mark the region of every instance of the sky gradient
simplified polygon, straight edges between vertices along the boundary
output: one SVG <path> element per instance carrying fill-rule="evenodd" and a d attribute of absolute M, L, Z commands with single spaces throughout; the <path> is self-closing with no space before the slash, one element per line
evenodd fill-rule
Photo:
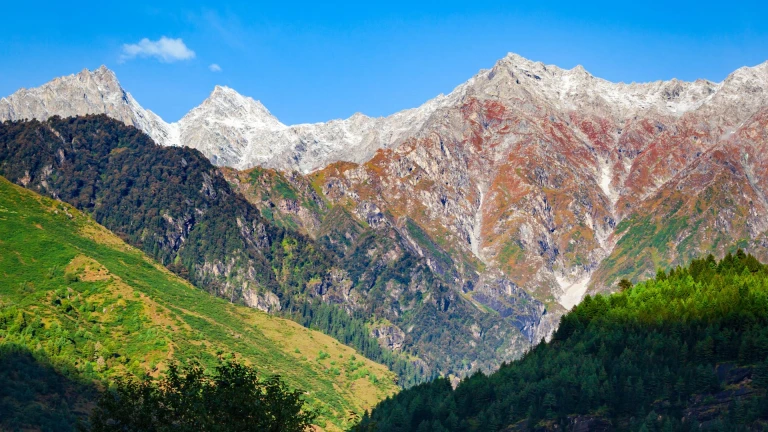
<path fill-rule="evenodd" d="M 687 80 L 702 78 L 720 81 L 740 66 L 754 66 L 768 59 L 768 1 L 710 5 L 705 2 L 580 2 L 485 2 L 449 2 L 422 4 L 415 2 L 308 2 L 229 3 L 188 1 L 148 2 L 14 2 L 3 7 L 0 23 L 0 96 L 9 95 L 21 87 L 37 87 L 53 78 L 104 65 L 115 71 L 121 83 L 141 104 L 173 122 L 206 98 L 217 83 L 259 100 L 284 123 L 291 124 L 345 118 L 358 111 L 374 117 L 417 106 L 440 93 L 446 93 L 511 51 L 531 59 L 568 68 L 581 64 L 594 75 L 613 81 L 639 82 L 676 78 Z"/>

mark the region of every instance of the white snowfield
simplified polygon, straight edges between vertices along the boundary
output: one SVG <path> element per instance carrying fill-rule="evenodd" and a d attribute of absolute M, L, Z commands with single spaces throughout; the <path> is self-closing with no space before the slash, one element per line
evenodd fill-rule
<path fill-rule="evenodd" d="M 103 66 L 93 71 L 84 70 L 77 74 L 59 78 L 35 89 L 21 89 L 0 101 L 0 120 L 45 119 L 53 115 L 68 116 L 102 113 L 142 130 L 159 144 L 169 146 L 187 146 L 199 150 L 215 164 L 242 169 L 260 166 L 307 173 L 337 161 L 366 162 L 378 149 L 394 147 L 405 140 L 428 132 L 422 130 L 431 116 L 440 115 L 441 109 L 453 107 L 470 97 L 499 100 L 510 105 L 592 113 L 623 119 L 645 110 L 656 110 L 659 114 L 679 116 L 691 111 L 704 110 L 727 123 L 730 118 L 741 118 L 739 114 L 765 104 L 768 94 L 762 90 L 768 88 L 768 62 L 752 68 L 740 68 L 719 84 L 704 80 L 689 82 L 674 80 L 639 84 L 614 83 L 592 76 L 580 66 L 567 70 L 534 62 L 510 53 L 489 70 L 483 70 L 447 95 L 440 95 L 417 108 L 405 110 L 386 117 L 371 118 L 359 113 L 345 119 L 312 124 L 284 125 L 257 100 L 241 95 L 231 88 L 216 86 L 208 98 L 177 122 L 168 123 L 141 105 L 121 87 L 114 73 Z"/>

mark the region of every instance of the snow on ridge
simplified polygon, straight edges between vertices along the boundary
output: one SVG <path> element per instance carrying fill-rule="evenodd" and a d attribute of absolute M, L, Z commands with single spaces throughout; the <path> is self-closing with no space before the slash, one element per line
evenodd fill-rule
<path fill-rule="evenodd" d="M 592 75 L 579 65 L 569 70 L 529 60 L 515 54 L 511 53 L 496 63 L 492 70 L 497 74 L 501 70 L 506 70 L 529 89 L 559 108 L 574 109 L 583 109 L 603 104 L 616 115 L 625 116 L 641 110 L 654 109 L 674 115 L 680 115 L 699 108 L 705 103 L 722 87 L 722 83 L 715 83 L 701 79 L 691 82 L 674 79 L 667 81 L 657 81 L 645 83 L 615 83 Z"/>
<path fill-rule="evenodd" d="M 120 86 L 114 73 L 105 67 L 57 78 L 37 88 L 20 90 L 10 96 L 0 99 L 0 119 L 46 118 L 53 115 L 68 116 L 101 113 L 141 129 L 162 145 L 185 145 L 199 150 L 215 163 L 242 169 L 258 166 L 310 172 L 337 161 L 365 162 L 379 149 L 393 147 L 419 132 L 433 114 L 445 107 L 457 106 L 468 93 L 508 100 L 533 97 L 536 104 L 544 103 L 558 109 L 592 111 L 623 118 L 649 108 L 675 117 L 699 109 L 711 110 L 730 121 L 737 120 L 767 101 L 757 90 L 768 89 L 768 62 L 751 68 L 740 68 L 719 84 L 704 80 L 689 82 L 674 80 L 645 83 L 615 83 L 593 76 L 580 65 L 568 70 L 526 59 L 511 52 L 488 70 L 483 70 L 446 95 L 439 95 L 418 107 L 404 110 L 385 117 L 370 117 L 357 113 L 346 119 L 336 119 L 325 122 L 288 125 L 282 123 L 260 102 L 225 86 L 216 86 L 208 98 L 175 123 L 168 123 L 151 111 L 144 108 Z"/>
<path fill-rule="evenodd" d="M 217 86 L 209 98 L 179 121 L 180 138 L 185 144 L 199 149 L 216 163 L 242 169 L 258 166 L 263 166 L 284 169 L 296 169 L 305 173 L 324 167 L 333 162 L 346 161 L 361 163 L 372 157 L 376 150 L 393 146 L 410 134 L 416 132 L 436 109 L 456 102 L 465 85 L 461 85 L 448 96 L 440 95 L 419 107 L 399 112 L 386 117 L 369 117 L 358 112 L 346 119 L 336 119 L 319 123 L 307 123 L 288 126 L 281 123 L 258 101 L 241 95 L 230 88 Z"/>

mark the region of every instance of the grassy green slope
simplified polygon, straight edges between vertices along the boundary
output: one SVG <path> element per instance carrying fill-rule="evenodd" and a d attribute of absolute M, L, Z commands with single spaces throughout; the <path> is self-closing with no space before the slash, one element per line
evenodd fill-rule
<path fill-rule="evenodd" d="M 182 360 L 194 358 L 211 365 L 219 352 L 234 353 L 266 374 L 280 374 L 289 385 L 306 390 L 308 405 L 319 413 L 319 424 L 329 429 L 343 428 L 350 411 L 359 412 L 396 391 L 391 373 L 328 336 L 304 328 L 294 322 L 273 317 L 246 307 L 234 305 L 196 289 L 121 240 L 69 205 L 37 195 L 12 184 L 0 176 L 0 344 L 22 346 L 89 379 L 102 379 L 124 373 L 158 373 L 170 359 Z"/>

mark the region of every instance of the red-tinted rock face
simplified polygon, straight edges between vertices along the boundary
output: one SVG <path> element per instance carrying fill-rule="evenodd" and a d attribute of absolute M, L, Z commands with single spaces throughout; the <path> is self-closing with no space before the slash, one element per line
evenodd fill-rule
<path fill-rule="evenodd" d="M 594 290 L 611 290 L 619 276 L 634 278 L 684 261 L 703 252 L 721 253 L 739 244 L 757 255 L 766 227 L 764 190 L 768 171 L 765 153 L 766 120 L 768 65 L 739 70 L 720 85 L 704 81 L 619 85 L 600 80 L 579 69 L 567 71 L 510 57 L 469 81 L 458 104 L 435 111 L 419 132 L 395 148 L 380 150 L 366 164 L 329 167 L 314 174 L 314 179 L 332 201 L 371 201 L 396 222 L 406 218 L 418 224 L 442 249 L 460 263 L 462 283 L 476 274 L 498 271 L 543 300 L 570 308 L 591 285 Z"/>

